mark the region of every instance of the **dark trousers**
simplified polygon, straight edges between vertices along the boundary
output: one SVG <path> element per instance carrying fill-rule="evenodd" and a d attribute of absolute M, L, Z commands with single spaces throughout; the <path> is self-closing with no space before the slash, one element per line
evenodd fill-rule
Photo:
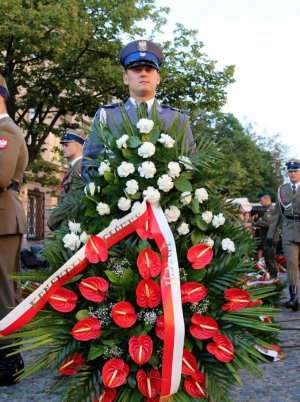
<path fill-rule="evenodd" d="M 276 244 L 271 247 L 264 243 L 263 246 L 263 254 L 267 270 L 269 271 L 271 275 L 277 274 L 278 270 L 277 271 L 276 256 Z"/>
<path fill-rule="evenodd" d="M 4 235 L 0 236 L 0 320 L 4 317 L 10 312 L 12 307 L 14 307 L 20 302 L 21 298 L 21 293 L 16 283 L 12 281 L 9 277 L 10 274 L 20 271 L 20 251 L 22 239 L 22 234 L 13 234 L 11 235 Z"/>

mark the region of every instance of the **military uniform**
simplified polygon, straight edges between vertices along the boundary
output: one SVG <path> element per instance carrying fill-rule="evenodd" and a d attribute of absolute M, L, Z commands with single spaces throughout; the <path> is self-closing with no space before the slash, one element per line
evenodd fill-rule
<path fill-rule="evenodd" d="M 142 66 L 147 66 L 152 68 L 158 70 L 163 61 L 164 56 L 161 50 L 155 43 L 144 40 L 139 40 L 128 43 L 121 51 L 119 57 L 120 62 L 125 70 Z M 151 108 L 156 108 L 157 116 L 158 120 L 163 123 L 165 130 L 168 130 L 176 117 L 179 119 L 181 127 L 186 124 L 185 132 L 185 136 L 188 148 L 191 152 L 193 148 L 193 138 L 191 129 L 188 123 L 188 117 L 185 113 L 170 106 L 162 105 L 154 98 L 155 94 L 153 94 L 153 98 L 145 103 L 151 104 Z M 101 106 L 97 112 L 94 119 L 93 126 L 99 122 L 107 125 L 111 132 L 118 138 L 121 126 L 122 128 L 122 121 L 121 104 L 113 104 L 115 105 Z M 95 159 L 103 149 L 103 145 L 99 141 L 97 145 L 91 137 L 86 141 L 83 152 L 82 177 L 89 179 L 88 171 L 92 172 L 94 168 L 92 162 L 88 159 Z M 124 106 L 132 125 L 135 126 L 138 120 L 137 104 L 139 103 L 136 99 L 130 98 L 125 102 Z M 151 119 L 151 111 L 147 114 Z"/>
<path fill-rule="evenodd" d="M 297 190 L 293 193 L 292 183 L 287 183 L 279 187 L 277 194 L 277 199 L 269 230 L 267 236 L 269 241 L 275 237 L 276 230 L 282 218 L 283 219 L 282 232 L 282 242 L 285 256 L 287 260 L 288 280 L 291 297 L 295 302 L 293 307 L 293 303 L 287 302 L 287 307 L 292 307 L 296 311 L 299 307 L 298 298 L 297 294 L 298 290 L 299 260 L 300 242 L 300 189 L 299 182 Z M 293 160 L 287 163 L 288 171 L 300 170 L 300 161 L 296 160 Z"/>
<path fill-rule="evenodd" d="M 52 210 L 47 223 L 48 227 L 53 231 L 59 227 L 63 222 L 65 220 L 67 211 L 73 206 L 68 203 L 69 199 L 69 195 L 80 191 L 76 182 L 76 178 L 81 180 L 82 155 L 81 157 L 76 158 L 67 171 L 64 176 L 61 183 L 61 189 L 59 198 L 59 202 L 56 208 Z M 85 135 L 82 131 L 69 129 L 60 142 L 62 144 L 75 141 L 83 145 L 85 140 Z"/>
<path fill-rule="evenodd" d="M 263 251 L 263 255 L 267 269 L 268 269 L 272 276 L 276 275 L 278 271 L 276 261 L 276 249 L 279 239 L 279 232 L 278 228 L 276 228 L 273 241 L 271 246 L 268 245 L 267 238 L 268 232 L 272 218 L 275 208 L 271 203 L 270 205 L 264 208 L 261 215 L 258 220 L 254 221 L 252 225 L 258 233 L 256 235 L 259 239 L 260 243 L 260 247 L 261 247 Z"/>

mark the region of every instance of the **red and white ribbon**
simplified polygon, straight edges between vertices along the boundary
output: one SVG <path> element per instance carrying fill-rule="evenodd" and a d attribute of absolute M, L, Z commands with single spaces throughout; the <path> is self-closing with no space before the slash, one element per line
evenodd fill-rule
<path fill-rule="evenodd" d="M 174 394 L 178 390 L 181 378 L 181 370 L 184 340 L 184 322 L 182 309 L 180 281 L 177 255 L 175 241 L 169 225 L 161 208 L 144 202 L 139 207 L 101 232 L 97 236 L 103 238 L 109 248 L 140 227 L 145 226 L 147 221 L 155 241 L 161 253 L 162 261 L 161 284 L 164 318 L 164 347 L 162 363 L 162 384 L 161 393 L 162 397 Z M 32 319 L 42 308 L 57 289 L 87 267 L 88 261 L 85 255 L 85 245 L 60 268 L 4 318 L 0 322 L 0 337 L 8 335 L 18 330 Z"/>

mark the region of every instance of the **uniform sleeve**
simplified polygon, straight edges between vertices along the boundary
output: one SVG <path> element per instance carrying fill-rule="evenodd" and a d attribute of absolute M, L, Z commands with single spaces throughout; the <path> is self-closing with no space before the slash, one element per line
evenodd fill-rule
<path fill-rule="evenodd" d="M 97 158 L 103 149 L 103 144 L 99 143 L 95 143 L 95 141 L 92 134 L 90 134 L 85 142 L 83 149 L 83 157 L 81 171 L 82 177 L 87 183 L 93 175 L 96 169 L 93 160 Z M 101 125 L 106 124 L 107 118 L 106 110 L 103 108 L 99 108 L 94 117 L 91 127 L 91 132 L 93 132 L 97 126 L 97 125 Z"/>
<path fill-rule="evenodd" d="M 270 226 L 268 231 L 267 238 L 269 238 L 274 239 L 276 232 L 282 216 L 281 205 L 278 199 L 278 195 L 277 198 L 274 211 L 274 212 L 271 219 Z"/>
<path fill-rule="evenodd" d="M 13 131 L 13 127 L 5 124 L 0 125 L 0 137 L 2 140 L 2 145 L 0 149 L 0 191 L 4 191 L 9 185 L 11 181 L 14 177 L 22 144 L 18 135 Z"/>

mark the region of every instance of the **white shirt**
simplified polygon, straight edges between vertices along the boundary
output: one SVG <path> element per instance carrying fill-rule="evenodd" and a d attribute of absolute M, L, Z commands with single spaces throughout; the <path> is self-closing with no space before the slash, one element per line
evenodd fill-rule
<path fill-rule="evenodd" d="M 76 158 L 70 162 L 70 165 L 73 166 L 78 160 L 82 159 L 82 156 L 80 156 Z"/>
<path fill-rule="evenodd" d="M 290 183 L 292 189 L 293 184 L 294 186 L 295 184 L 296 189 L 296 193 L 300 185 L 300 182 L 296 182 L 298 183 Z"/>
<path fill-rule="evenodd" d="M 0 119 L 2 119 L 10 116 L 6 113 L 4 114 L 0 114 Z"/>

